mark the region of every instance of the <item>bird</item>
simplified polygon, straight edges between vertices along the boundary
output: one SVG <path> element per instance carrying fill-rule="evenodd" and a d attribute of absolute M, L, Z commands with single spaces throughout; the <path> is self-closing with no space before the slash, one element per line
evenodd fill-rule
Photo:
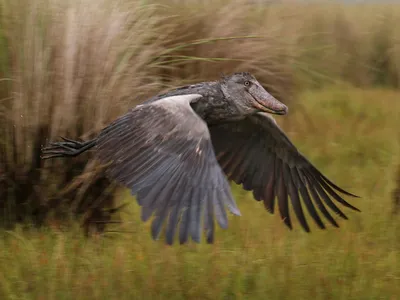
<path fill-rule="evenodd" d="M 332 212 L 344 219 L 349 219 L 336 204 L 340 204 L 355 211 L 361 211 L 346 201 L 343 195 L 360 198 L 336 185 L 315 167 L 295 146 L 274 119 L 273 115 L 287 115 L 288 107 L 266 91 L 256 78 L 250 72 L 239 72 L 223 76 L 216 80 L 183 86 L 155 96 L 134 107 L 102 129 L 96 137 L 87 141 L 77 141 L 65 137 L 42 148 L 42 158 L 75 157 L 92 148 L 95 158 L 104 166 L 106 175 L 128 189 L 141 207 L 141 220 L 145 222 L 151 218 L 151 235 L 154 240 L 158 240 L 164 227 L 165 243 L 171 245 L 178 239 L 181 245 L 191 240 L 199 244 L 204 237 L 208 244 L 214 244 L 216 223 L 225 230 L 228 226 L 228 211 L 234 215 L 241 216 L 231 191 L 230 182 L 234 182 L 253 194 L 254 199 L 263 203 L 266 210 L 273 215 L 276 207 L 283 222 L 289 229 L 293 228 L 289 208 L 290 203 L 301 226 L 307 233 L 311 230 L 304 214 L 305 208 L 319 228 L 326 229 L 325 221 L 336 227 L 340 226 L 332 216 Z M 326 220 L 322 220 L 320 213 Z"/>

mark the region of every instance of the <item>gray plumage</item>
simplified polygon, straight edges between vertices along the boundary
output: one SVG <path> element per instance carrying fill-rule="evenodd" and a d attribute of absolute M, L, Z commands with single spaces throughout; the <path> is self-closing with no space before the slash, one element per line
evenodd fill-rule
<path fill-rule="evenodd" d="M 161 95 L 156 96 L 137 106 L 102 130 L 96 139 L 86 142 L 78 142 L 64 138 L 64 142 L 56 142 L 43 149 L 44 158 L 75 156 L 93 147 L 96 158 L 105 165 L 107 175 L 130 189 L 143 209 L 141 217 L 144 222 L 154 215 L 151 228 L 152 238 L 158 238 L 164 225 L 166 226 L 166 242 L 171 245 L 177 234 L 181 243 L 186 243 L 190 237 L 198 243 L 204 230 L 208 244 L 214 241 L 214 218 L 222 229 L 228 227 L 226 209 L 236 215 L 241 215 L 232 196 L 228 180 L 232 180 L 252 192 L 256 201 L 262 201 L 269 212 L 274 213 L 276 199 L 280 215 L 288 227 L 292 228 L 289 212 L 289 198 L 295 214 L 301 225 L 306 231 L 310 230 L 304 214 L 304 207 L 320 228 L 326 228 L 316 209 L 333 225 L 339 227 L 325 206 L 343 218 L 347 218 L 330 198 L 354 210 L 359 210 L 346 202 L 338 193 L 356 197 L 335 185 L 312 165 L 295 147 L 269 114 L 287 114 L 287 107 L 269 94 L 250 73 L 236 73 L 218 81 L 208 82 L 182 87 Z"/>

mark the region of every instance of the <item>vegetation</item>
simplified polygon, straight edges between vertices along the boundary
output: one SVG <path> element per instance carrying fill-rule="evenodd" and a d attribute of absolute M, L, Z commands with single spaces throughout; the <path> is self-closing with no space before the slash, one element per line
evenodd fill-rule
<path fill-rule="evenodd" d="M 244 0 L 224 1 L 55 0 L 0 0 L 0 221 L 4 228 L 0 230 L 0 299 L 147 299 L 151 298 L 194 299 L 275 299 L 337 299 L 394 299 L 399 297 L 400 261 L 399 221 L 391 199 L 400 150 L 398 127 L 400 72 L 400 6 L 396 4 L 339 4 L 325 3 L 257 5 Z M 148 96 L 182 84 L 219 78 L 220 72 L 251 71 L 277 97 L 290 105 L 290 115 L 277 119 L 301 151 L 339 185 L 363 197 L 352 201 L 363 213 L 349 212 L 350 221 L 340 221 L 341 229 L 315 230 L 307 235 L 297 225 L 293 232 L 287 231 L 277 215 L 271 216 L 240 187 L 233 187 L 243 217 L 231 217 L 229 231 L 218 230 L 216 245 L 192 245 L 167 247 L 151 240 L 148 225 L 140 223 L 137 204 L 101 174 L 89 154 L 70 160 L 40 161 L 40 146 L 59 136 L 90 138 L 117 116 Z M 109 232 L 86 240 L 79 227 L 83 222 Z M 127 202 L 131 203 L 114 216 L 111 209 Z M 124 222 L 104 228 L 104 223 L 113 218 Z M 69 216 L 78 217 L 80 223 L 75 223 Z"/>
<path fill-rule="evenodd" d="M 275 95 L 285 102 L 293 102 L 298 91 L 305 88 L 319 88 L 328 83 L 346 82 L 360 87 L 377 86 L 399 87 L 400 70 L 399 25 L 400 10 L 398 5 L 281 4 L 277 5 L 257 5 L 242 1 L 173 1 L 102 0 L 98 1 L 24 0 L 1 0 L 0 63 L 1 80 L 0 85 L 0 142 L 0 193 L 1 223 L 7 226 L 29 219 L 39 226 L 51 218 L 51 212 L 57 211 L 56 219 L 68 218 L 68 213 L 85 217 L 86 223 L 109 220 L 109 214 L 102 209 L 113 207 L 114 186 L 98 172 L 96 164 L 86 156 L 70 161 L 40 161 L 40 147 L 50 139 L 65 135 L 89 138 L 120 114 L 136 103 L 157 92 L 189 82 L 216 79 L 221 72 L 250 71 Z"/>
<path fill-rule="evenodd" d="M 399 157 L 399 143 L 391 138 L 397 133 L 396 115 L 400 108 L 399 93 L 382 90 L 363 91 L 352 88 L 334 87 L 318 92 L 304 92 L 288 118 L 278 118 L 298 146 L 313 162 L 341 185 L 363 197 L 352 202 L 361 209 L 361 213 L 347 211 L 350 221 L 339 220 L 341 229 L 330 227 L 324 232 L 313 225 L 311 234 L 304 233 L 296 222 L 294 231 L 288 231 L 277 215 L 269 215 L 260 203 L 253 200 L 251 194 L 234 187 L 235 195 L 242 213 L 241 217 L 230 217 L 228 230 L 218 230 L 215 245 L 199 244 L 165 246 L 161 240 L 154 243 L 149 234 L 149 223 L 141 224 L 138 205 L 133 200 L 123 213 L 124 223 L 116 228 L 120 233 L 110 232 L 87 241 L 76 226 L 72 228 L 60 227 L 55 223 L 49 228 L 2 232 L 0 245 L 0 299 L 262 299 L 380 299 L 396 299 L 400 292 L 398 283 L 400 276 L 400 224 L 391 214 L 392 175 L 395 169 L 393 162 Z M 119 199 L 127 200 L 127 196 Z"/>

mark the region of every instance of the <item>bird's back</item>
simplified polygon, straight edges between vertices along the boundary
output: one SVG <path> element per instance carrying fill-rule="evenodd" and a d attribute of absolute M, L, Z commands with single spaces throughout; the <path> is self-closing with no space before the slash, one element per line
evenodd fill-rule
<path fill-rule="evenodd" d="M 172 96 L 192 94 L 199 94 L 203 96 L 215 96 L 219 94 L 223 97 L 220 86 L 218 81 L 211 81 L 209 82 L 205 82 L 189 85 L 179 87 L 173 90 L 171 90 L 165 93 L 156 95 L 145 101 L 141 104 L 149 104 L 156 101 L 160 100 L 160 99 Z"/>
<path fill-rule="evenodd" d="M 235 108 L 229 105 L 221 89 L 221 85 L 219 81 L 212 81 L 208 82 L 204 82 L 196 84 L 179 87 L 166 93 L 157 95 L 143 102 L 142 105 L 153 103 L 167 97 L 192 94 L 201 94 L 203 97 L 192 102 L 191 105 L 194 111 L 208 124 L 215 123 L 224 122 L 225 119 L 228 119 L 236 113 L 231 110 Z"/>

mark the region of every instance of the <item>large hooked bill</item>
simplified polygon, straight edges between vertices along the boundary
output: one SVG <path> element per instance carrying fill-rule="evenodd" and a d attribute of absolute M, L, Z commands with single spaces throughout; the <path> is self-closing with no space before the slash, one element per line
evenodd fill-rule
<path fill-rule="evenodd" d="M 256 102 L 256 107 L 262 111 L 265 112 L 278 115 L 284 115 L 288 113 L 288 107 L 274 97 L 263 88 L 260 86 L 254 85 L 254 86 L 250 88 L 249 92 Z"/>

